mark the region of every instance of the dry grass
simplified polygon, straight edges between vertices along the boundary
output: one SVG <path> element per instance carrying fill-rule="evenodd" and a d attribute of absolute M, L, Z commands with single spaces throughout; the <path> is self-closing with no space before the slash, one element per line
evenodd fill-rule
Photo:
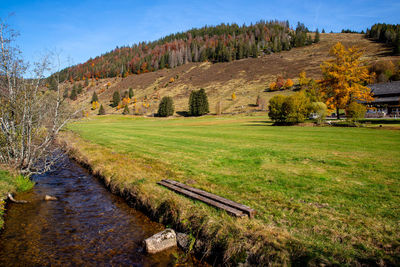
<path fill-rule="evenodd" d="M 116 110 L 108 106 L 115 90 L 123 92 L 132 87 L 140 104 L 145 96 L 150 97 L 158 94 L 161 98 L 165 96 L 173 96 L 176 111 L 187 111 L 188 98 L 191 90 L 195 89 L 204 88 L 209 96 L 211 113 L 215 112 L 214 107 L 221 100 L 224 112 L 229 113 L 252 111 L 258 95 L 262 96 L 268 101 L 273 94 L 266 92 L 269 83 L 275 80 L 277 75 L 281 75 L 285 78 L 290 78 L 296 81 L 299 73 L 305 70 L 310 77 L 317 78 L 321 77 L 320 64 L 327 59 L 330 47 L 339 41 L 348 46 L 358 46 L 365 50 L 365 60 L 372 62 L 382 59 L 387 60 L 398 60 L 400 57 L 390 55 L 390 49 L 384 45 L 367 40 L 360 34 L 338 34 L 321 34 L 321 43 L 269 55 L 265 55 L 255 59 L 251 58 L 225 63 L 218 63 L 214 64 L 207 62 L 186 64 L 173 69 L 166 69 L 155 72 L 129 76 L 125 78 L 116 78 L 99 80 L 96 86 L 86 91 L 77 101 L 84 104 L 90 109 L 89 104 L 93 91 L 99 92 L 110 81 L 111 87 L 98 95 L 101 102 L 108 113 L 122 114 L 122 110 Z M 156 112 L 158 107 L 159 99 L 150 100 L 149 114 Z M 238 98 L 232 102 L 231 95 L 234 91 Z M 168 82 L 172 78 L 176 79 L 173 83 Z M 90 112 L 97 115 L 98 110 Z M 131 104 L 130 111 L 135 110 Z M 290 94 L 290 91 L 285 91 L 284 94 Z"/>

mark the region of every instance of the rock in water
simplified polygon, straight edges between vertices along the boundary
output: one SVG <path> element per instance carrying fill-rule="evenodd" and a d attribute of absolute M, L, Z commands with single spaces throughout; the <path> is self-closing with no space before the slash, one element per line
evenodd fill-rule
<path fill-rule="evenodd" d="M 170 229 L 167 229 L 154 235 L 144 240 L 145 245 L 147 253 L 156 253 L 175 246 L 177 245 L 176 234 L 174 230 Z"/>
<path fill-rule="evenodd" d="M 49 201 L 54 201 L 58 200 L 57 197 L 52 196 L 48 195 L 45 195 L 44 200 Z"/>

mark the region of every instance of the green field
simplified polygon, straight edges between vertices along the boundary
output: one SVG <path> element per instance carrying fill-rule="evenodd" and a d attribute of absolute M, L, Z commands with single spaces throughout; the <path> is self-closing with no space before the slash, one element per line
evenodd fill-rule
<path fill-rule="evenodd" d="M 99 149 L 123 156 L 120 160 L 130 159 L 138 164 L 134 169 L 123 171 L 124 181 L 120 183 L 126 187 L 133 187 L 138 184 L 143 188 L 154 188 L 165 194 L 169 191 L 154 184 L 158 179 L 169 178 L 189 183 L 194 186 L 253 207 L 259 212 L 254 222 L 264 227 L 283 234 L 284 239 L 291 240 L 287 244 L 290 257 L 303 251 L 299 258 L 304 257 L 307 262 L 319 262 L 349 264 L 371 262 L 399 263 L 400 233 L 400 131 L 365 128 L 274 126 L 263 117 L 205 117 L 199 118 L 151 119 L 116 116 L 107 116 L 87 119 L 68 126 L 83 139 L 99 146 L 86 149 L 88 156 L 100 153 Z M 209 211 L 217 219 L 223 212 L 213 210 L 203 204 L 193 204 Z M 95 160 L 98 164 L 102 158 L 98 156 Z M 107 160 L 100 165 L 107 167 Z M 80 149 L 85 150 L 85 146 L 81 144 Z"/>

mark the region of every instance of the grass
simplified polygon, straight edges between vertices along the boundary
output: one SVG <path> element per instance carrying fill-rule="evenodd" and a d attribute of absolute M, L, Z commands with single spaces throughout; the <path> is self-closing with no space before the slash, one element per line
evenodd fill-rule
<path fill-rule="evenodd" d="M 73 123 L 68 127 L 82 138 L 66 133 L 64 137 L 96 171 L 101 172 L 113 186 L 132 191 L 155 210 L 160 210 L 165 203 L 177 210 L 174 220 L 190 222 L 195 229 L 195 218 L 201 221 L 196 227 L 202 229 L 200 234 L 208 237 L 223 247 L 225 259 L 234 259 L 245 253 L 256 261 L 295 262 L 313 264 L 326 263 L 333 264 L 380 263 L 399 264 L 400 236 L 399 232 L 400 210 L 400 132 L 396 130 L 378 130 L 366 128 L 315 127 L 284 127 L 272 126 L 262 117 L 216 117 L 161 119 L 152 119 L 112 116 L 104 116 Z M 240 221 L 201 203 L 189 200 L 155 184 L 159 180 L 164 178 L 174 179 L 256 208 L 258 214 L 254 220 Z M 206 217 L 199 219 L 200 213 Z M 211 230 L 204 230 L 205 225 Z"/>
<path fill-rule="evenodd" d="M 2 229 L 4 224 L 3 217 L 5 210 L 5 203 L 4 199 L 6 198 L 8 193 L 21 192 L 26 191 L 32 188 L 34 184 L 30 179 L 21 175 L 17 175 L 6 170 L 0 166 L 0 230 Z"/>

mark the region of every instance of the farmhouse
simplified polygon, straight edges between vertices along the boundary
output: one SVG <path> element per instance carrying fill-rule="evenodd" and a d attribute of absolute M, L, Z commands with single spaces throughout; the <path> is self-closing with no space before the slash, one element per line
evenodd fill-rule
<path fill-rule="evenodd" d="M 386 116 L 384 115 L 393 116 L 399 116 L 400 112 L 400 81 L 393 81 L 393 82 L 373 84 L 368 86 L 371 90 L 375 99 L 374 100 L 366 104 L 370 107 L 374 107 L 375 109 L 370 109 L 367 115 L 375 115 Z"/>

